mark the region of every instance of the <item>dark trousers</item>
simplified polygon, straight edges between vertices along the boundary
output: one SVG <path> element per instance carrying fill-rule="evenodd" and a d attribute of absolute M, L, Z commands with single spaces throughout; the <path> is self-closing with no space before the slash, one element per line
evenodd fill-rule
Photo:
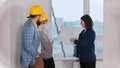
<path fill-rule="evenodd" d="M 34 65 L 29 65 L 29 67 L 27 68 L 34 68 Z"/>
<path fill-rule="evenodd" d="M 55 66 L 54 59 L 52 58 L 48 59 L 43 59 L 44 63 L 44 68 L 55 68 Z"/>
<path fill-rule="evenodd" d="M 93 62 L 80 62 L 80 64 L 81 68 L 96 68 L 96 61 L 91 61 Z"/>

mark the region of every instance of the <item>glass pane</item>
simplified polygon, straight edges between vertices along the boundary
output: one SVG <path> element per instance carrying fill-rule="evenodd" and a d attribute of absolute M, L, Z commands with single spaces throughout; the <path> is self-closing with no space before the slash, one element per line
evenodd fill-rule
<path fill-rule="evenodd" d="M 90 0 L 90 14 L 93 20 L 94 24 L 94 29 L 96 33 L 96 39 L 95 43 L 96 47 L 96 54 L 98 59 L 102 59 L 103 57 L 103 0 Z"/>
<path fill-rule="evenodd" d="M 65 53 L 67 57 L 71 57 L 75 54 L 73 54 L 74 52 L 74 48 L 73 44 L 69 43 L 69 37 L 72 37 L 74 35 L 79 34 L 80 30 L 83 30 L 79 27 L 81 27 L 80 24 L 79 19 L 80 21 L 80 18 L 83 14 L 83 0 L 52 0 L 52 3 L 54 11 L 56 17 L 56 21 L 59 29 L 61 32 L 58 36 L 57 33 L 54 21 L 53 19 L 52 24 L 52 36 L 54 40 L 54 46 L 53 44 L 54 48 L 53 49 L 54 53 L 53 51 L 54 56 L 61 57 L 63 56 L 63 54 L 59 40 L 60 38 L 60 42 L 62 38 L 62 42 L 64 46 L 63 46 Z M 76 31 L 76 34 L 72 34 L 74 33 L 71 31 Z"/>

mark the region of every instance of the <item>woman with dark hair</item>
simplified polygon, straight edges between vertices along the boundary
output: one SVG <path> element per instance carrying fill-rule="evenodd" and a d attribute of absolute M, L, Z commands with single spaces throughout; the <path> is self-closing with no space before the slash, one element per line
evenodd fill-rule
<path fill-rule="evenodd" d="M 95 68 L 96 64 L 96 60 L 95 49 L 95 44 L 94 43 L 96 35 L 94 30 L 93 29 L 93 22 L 90 16 L 89 15 L 85 15 L 81 17 L 81 25 L 83 28 L 82 32 L 79 34 L 79 38 L 78 39 L 74 38 L 71 38 L 70 41 L 75 44 L 76 44 L 78 48 L 78 52 L 80 64 L 81 68 Z"/>

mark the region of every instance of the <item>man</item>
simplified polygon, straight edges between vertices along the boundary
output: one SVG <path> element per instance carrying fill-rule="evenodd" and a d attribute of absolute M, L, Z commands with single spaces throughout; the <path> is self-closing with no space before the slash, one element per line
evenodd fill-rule
<path fill-rule="evenodd" d="M 38 5 L 34 5 L 36 6 L 32 6 L 30 10 L 30 16 L 27 18 L 29 18 L 25 23 L 22 30 L 22 36 L 21 43 L 22 41 L 21 46 L 21 63 L 24 68 L 34 68 L 34 65 L 36 60 L 39 56 L 39 54 L 38 50 L 40 41 L 39 32 L 37 30 L 37 24 L 36 24 L 39 20 L 41 17 L 41 15 L 43 11 L 42 12 L 42 7 Z"/>

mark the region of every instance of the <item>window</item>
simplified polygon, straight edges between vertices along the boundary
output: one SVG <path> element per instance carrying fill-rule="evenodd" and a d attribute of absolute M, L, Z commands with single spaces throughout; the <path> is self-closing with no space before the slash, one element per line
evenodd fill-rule
<path fill-rule="evenodd" d="M 96 39 L 95 43 L 96 47 L 96 51 L 97 59 L 102 59 L 103 57 L 103 0 L 90 0 L 90 16 L 92 17 L 94 24 L 94 29 L 96 33 Z"/>
<path fill-rule="evenodd" d="M 78 36 L 77 35 L 82 29 L 80 25 L 80 17 L 84 15 L 84 13 L 83 15 L 85 9 L 89 9 L 87 8 L 83 8 L 84 4 L 88 4 L 89 1 L 90 3 L 89 2 L 90 6 L 90 10 L 89 13 L 90 11 L 90 16 L 91 16 L 94 22 L 94 29 L 96 33 L 97 37 L 95 42 L 96 48 L 95 47 L 96 51 L 96 54 L 98 59 L 101 59 L 103 55 L 103 0 L 96 0 L 84 1 L 88 3 L 86 3 L 82 2 L 85 0 L 52 0 L 53 10 L 54 8 L 54 12 L 56 19 L 56 23 L 57 21 L 58 29 L 66 36 L 59 37 L 58 33 L 57 35 L 56 27 L 53 19 L 52 22 L 52 36 L 55 41 L 54 42 L 54 46 L 53 44 L 54 48 L 53 49 L 54 53 L 53 51 L 54 56 L 61 57 L 65 54 L 63 53 L 62 49 L 62 46 L 61 46 L 59 38 L 62 38 L 62 40 L 66 40 L 66 38 L 70 36 L 70 37 L 74 36 L 71 32 L 71 35 L 69 31 L 77 31 L 74 33 L 78 33 L 74 35 Z M 74 48 L 73 44 L 68 43 L 68 41 L 63 41 L 63 46 L 65 53 L 67 57 L 72 57 L 74 54 Z"/>
<path fill-rule="evenodd" d="M 61 48 L 62 46 L 60 44 L 59 39 L 62 38 L 63 47 L 66 55 L 66 57 L 70 57 L 73 56 L 74 52 L 74 46 L 70 43 L 68 43 L 69 40 L 67 39 L 68 41 L 67 41 L 63 38 L 68 38 L 68 36 L 66 36 L 67 32 L 69 35 L 73 35 L 74 34 L 69 34 L 71 30 L 75 31 L 73 30 L 79 31 L 79 32 L 76 32 L 78 35 L 81 29 L 79 28 L 81 27 L 80 24 L 80 18 L 83 14 L 83 0 L 70 0 L 72 1 L 68 0 L 52 0 L 52 4 L 54 9 L 55 17 L 56 15 L 56 20 L 58 27 L 62 34 L 64 34 L 64 36 L 60 37 L 59 38 L 59 34 L 58 36 L 57 33 L 54 21 L 53 19 L 52 26 L 52 37 L 57 41 L 54 41 L 54 46 L 53 44 L 54 48 L 53 49 L 54 53 L 53 51 L 54 56 L 61 57 L 64 55 Z"/>

